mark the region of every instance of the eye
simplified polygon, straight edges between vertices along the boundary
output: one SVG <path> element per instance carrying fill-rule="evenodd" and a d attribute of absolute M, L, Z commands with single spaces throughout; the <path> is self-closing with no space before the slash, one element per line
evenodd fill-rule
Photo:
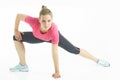
<path fill-rule="evenodd" d="M 51 20 L 48 20 L 49 23 Z"/>
<path fill-rule="evenodd" d="M 42 22 L 45 22 L 45 20 L 42 20 Z"/>

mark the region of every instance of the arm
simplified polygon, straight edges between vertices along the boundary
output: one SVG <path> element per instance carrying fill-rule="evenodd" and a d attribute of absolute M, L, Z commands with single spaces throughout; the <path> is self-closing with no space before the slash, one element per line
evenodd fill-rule
<path fill-rule="evenodd" d="M 15 22 L 14 33 L 17 40 L 21 40 L 21 35 L 19 31 L 19 27 L 20 21 L 24 21 L 26 16 L 27 15 L 21 14 L 17 14 Z"/>
<path fill-rule="evenodd" d="M 54 64 L 55 70 L 55 74 L 53 74 L 54 79 L 55 78 L 59 78 L 60 76 L 59 71 L 59 67 L 58 54 L 58 44 L 52 44 L 52 53 Z"/>

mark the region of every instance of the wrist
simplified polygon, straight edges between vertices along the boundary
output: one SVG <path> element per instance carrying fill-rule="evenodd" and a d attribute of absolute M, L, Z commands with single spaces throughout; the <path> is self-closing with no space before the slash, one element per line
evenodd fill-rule
<path fill-rule="evenodd" d="M 14 31 L 18 31 L 18 29 L 14 29 Z"/>
<path fill-rule="evenodd" d="M 18 32 L 18 29 L 14 29 L 14 33 Z"/>
<path fill-rule="evenodd" d="M 59 71 L 55 71 L 55 73 L 59 74 L 60 72 Z"/>

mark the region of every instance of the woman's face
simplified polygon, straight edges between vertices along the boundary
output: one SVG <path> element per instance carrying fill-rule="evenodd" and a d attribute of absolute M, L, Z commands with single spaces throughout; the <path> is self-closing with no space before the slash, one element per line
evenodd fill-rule
<path fill-rule="evenodd" d="M 50 28 L 52 23 L 52 19 L 51 15 L 47 14 L 49 15 L 41 15 L 40 17 L 41 29 L 45 31 L 49 30 L 49 28 Z"/>

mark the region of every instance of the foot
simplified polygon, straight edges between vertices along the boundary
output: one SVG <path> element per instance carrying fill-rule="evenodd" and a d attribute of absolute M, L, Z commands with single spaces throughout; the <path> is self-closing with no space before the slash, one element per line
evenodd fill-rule
<path fill-rule="evenodd" d="M 110 67 L 110 63 L 102 59 L 99 59 L 97 63 L 98 64 L 104 67 Z"/>
<path fill-rule="evenodd" d="M 29 70 L 27 65 L 23 65 L 19 64 L 15 66 L 16 67 L 10 68 L 11 73 L 12 72 L 28 72 Z"/>

